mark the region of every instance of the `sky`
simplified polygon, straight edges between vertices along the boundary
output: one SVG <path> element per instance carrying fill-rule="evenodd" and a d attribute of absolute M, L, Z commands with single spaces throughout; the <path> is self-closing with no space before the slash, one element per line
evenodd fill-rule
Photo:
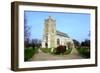
<path fill-rule="evenodd" d="M 40 11 L 42 12 L 38 11 L 24 11 L 24 16 L 26 17 L 24 17 L 26 20 L 26 24 L 30 27 L 30 31 L 29 29 L 31 35 L 30 36 L 31 39 L 42 39 L 43 37 L 44 20 L 48 18 L 50 16 L 52 16 L 53 19 L 56 20 L 56 30 L 58 30 L 67 34 L 68 34 L 68 35 L 70 38 L 78 40 L 80 42 L 84 41 L 85 39 L 89 38 L 90 24 L 90 14 L 76 13 L 69 13 L 65 12 L 67 13 L 61 12 L 44 12 Z"/>

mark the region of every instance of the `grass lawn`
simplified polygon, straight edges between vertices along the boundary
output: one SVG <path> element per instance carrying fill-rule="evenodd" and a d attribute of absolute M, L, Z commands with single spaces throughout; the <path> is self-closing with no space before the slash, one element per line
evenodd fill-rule
<path fill-rule="evenodd" d="M 88 48 L 77 48 L 78 52 L 81 56 L 86 58 L 90 58 L 90 49 Z"/>
<path fill-rule="evenodd" d="M 72 48 L 70 48 L 67 50 L 66 51 L 64 54 L 70 54 L 72 50 Z"/>
<path fill-rule="evenodd" d="M 38 52 L 38 48 L 34 48 L 30 47 L 29 48 L 25 48 L 24 51 L 24 61 L 28 61 L 31 57 L 32 58 L 33 55 Z"/>
<path fill-rule="evenodd" d="M 41 48 L 41 50 L 45 53 L 51 53 L 51 48 Z"/>

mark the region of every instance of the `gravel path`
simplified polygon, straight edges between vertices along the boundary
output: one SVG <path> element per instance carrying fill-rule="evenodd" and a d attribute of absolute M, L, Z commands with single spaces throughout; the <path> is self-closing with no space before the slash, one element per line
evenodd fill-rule
<path fill-rule="evenodd" d="M 84 58 L 79 55 L 77 55 L 79 54 L 75 52 L 75 48 L 71 53 L 72 54 L 64 55 L 55 55 L 47 53 L 45 53 L 40 50 L 39 51 L 39 52 L 34 55 L 31 60 L 34 61 L 41 61 L 54 60 L 61 60 L 74 59 L 82 59 Z M 73 53 L 73 51 L 74 51 L 74 52 Z"/>

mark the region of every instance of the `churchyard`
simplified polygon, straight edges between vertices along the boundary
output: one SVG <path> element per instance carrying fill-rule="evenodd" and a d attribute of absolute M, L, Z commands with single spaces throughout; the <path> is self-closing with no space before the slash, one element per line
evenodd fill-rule
<path fill-rule="evenodd" d="M 79 59 L 90 58 L 90 50 L 89 46 L 77 46 L 74 48 L 65 49 L 64 51 L 64 48 L 61 46 L 57 48 L 59 49 L 55 48 L 41 48 L 41 45 L 40 47 L 38 46 L 34 46 L 32 47 L 30 43 L 29 47 L 28 45 L 24 52 L 24 60 L 27 61 L 40 61 L 55 60 L 64 60 L 75 59 Z M 88 42 L 89 43 L 84 42 L 86 43 L 82 45 L 87 45 L 90 43 Z"/>
<path fill-rule="evenodd" d="M 65 23 L 60 22 L 58 22 L 62 20 L 62 15 L 56 13 L 59 16 L 61 16 L 59 20 L 54 14 L 56 14 L 54 13 L 46 13 L 49 14 L 47 15 L 52 14 L 56 17 L 54 18 L 51 16 L 46 17 L 41 21 L 39 22 L 43 22 L 41 24 L 37 21 L 36 24 L 35 25 L 33 21 L 33 20 L 30 22 L 27 23 L 28 20 L 31 20 L 31 18 L 35 20 L 37 20 L 35 19 L 34 18 L 34 16 L 30 15 L 30 13 L 35 14 L 34 12 L 26 12 L 24 28 L 24 61 L 39 61 L 56 60 L 62 60 L 77 59 L 81 59 L 90 58 L 90 50 L 91 52 L 90 45 L 90 34 L 89 27 L 86 26 L 90 23 L 89 22 L 85 24 L 84 23 L 84 27 L 86 27 L 86 31 L 85 32 L 85 28 L 81 27 L 83 25 L 80 25 L 79 20 L 77 20 L 77 19 L 73 17 L 77 15 L 78 15 L 82 17 L 85 16 L 85 17 L 89 17 L 88 15 L 74 14 L 66 14 L 65 13 L 63 17 L 66 15 L 66 16 L 65 18 L 68 19 L 69 21 L 64 21 Z M 32 25 L 33 27 L 31 28 L 31 32 L 29 26 L 27 24 L 29 23 L 31 27 Z M 76 26 L 78 23 L 78 26 L 76 27 L 72 27 L 76 22 Z M 68 16 L 71 16 L 72 15 L 72 16 L 70 20 L 67 16 Z M 70 24 L 65 24 L 68 22 L 70 22 Z M 41 26 L 37 25 L 36 25 L 37 23 L 40 24 L 40 25 Z M 83 19 L 80 21 L 84 22 Z M 66 27 L 68 27 L 69 25 L 70 29 Z M 44 15 L 46 14 L 44 13 L 43 13 Z M 70 34 L 71 36 L 71 37 L 69 36 Z M 85 18 L 84 20 L 86 21 Z M 82 34 L 79 33 L 84 33 Z M 31 33 L 31 38 L 30 36 Z M 81 18 L 77 18 L 79 19 Z M 73 19 L 73 23 L 72 21 Z M 30 17 L 27 17 L 28 16 Z M 38 17 L 37 19 L 38 20 Z M 75 38 L 72 38 L 73 37 Z"/>

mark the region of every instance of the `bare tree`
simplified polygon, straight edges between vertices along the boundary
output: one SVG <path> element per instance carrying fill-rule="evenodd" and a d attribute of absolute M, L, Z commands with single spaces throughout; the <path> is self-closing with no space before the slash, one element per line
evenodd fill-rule
<path fill-rule="evenodd" d="M 29 47 L 30 45 L 29 46 L 30 34 L 30 30 L 29 32 L 30 28 L 27 24 L 27 20 L 26 19 L 27 17 L 24 13 L 24 45 L 25 47 Z"/>
<path fill-rule="evenodd" d="M 41 40 L 37 39 L 32 39 L 32 42 L 31 43 L 33 48 L 38 47 L 36 48 L 40 48 L 41 44 Z"/>

